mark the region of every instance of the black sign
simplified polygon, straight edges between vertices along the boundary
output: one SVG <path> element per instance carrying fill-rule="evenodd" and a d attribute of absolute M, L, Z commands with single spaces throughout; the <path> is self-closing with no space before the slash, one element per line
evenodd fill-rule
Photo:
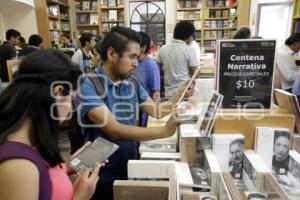
<path fill-rule="evenodd" d="M 246 40 L 234 40 L 218 41 L 218 69 L 217 76 L 218 92 L 224 95 L 223 104 L 223 108 L 253 108 L 258 109 L 262 108 L 269 109 L 271 104 L 272 86 L 274 64 L 276 40 L 253 40 L 250 39 Z"/>

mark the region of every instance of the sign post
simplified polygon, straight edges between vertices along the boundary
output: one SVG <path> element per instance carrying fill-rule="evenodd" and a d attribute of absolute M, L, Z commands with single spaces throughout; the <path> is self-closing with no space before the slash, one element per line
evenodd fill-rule
<path fill-rule="evenodd" d="M 272 93 L 273 74 L 275 54 L 276 40 L 252 40 L 248 39 L 246 40 L 222 40 L 218 41 L 218 51 L 217 64 L 218 68 L 217 73 L 217 90 L 224 96 L 223 103 L 223 108 L 234 108 L 257 109 L 270 109 Z"/>

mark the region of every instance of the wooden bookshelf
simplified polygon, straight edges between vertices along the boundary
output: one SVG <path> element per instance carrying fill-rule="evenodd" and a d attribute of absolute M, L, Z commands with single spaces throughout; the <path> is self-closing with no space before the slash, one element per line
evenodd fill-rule
<path fill-rule="evenodd" d="M 249 20 L 250 0 L 195 0 L 176 0 L 177 7 L 176 18 L 177 22 L 182 21 L 190 21 L 194 24 L 196 31 L 196 41 L 199 42 L 200 46 L 205 48 L 207 52 L 215 51 L 216 44 L 216 40 L 221 39 L 227 39 L 232 38 L 233 34 L 239 27 L 243 25 L 247 25 Z"/>
<path fill-rule="evenodd" d="M 45 47 L 51 47 L 55 46 L 59 44 L 59 39 L 61 34 L 69 34 L 71 37 L 70 15 L 69 4 L 69 0 L 35 0 L 35 5 L 38 27 L 39 34 L 43 38 L 44 42 L 43 42 Z"/>
<path fill-rule="evenodd" d="M 83 32 L 90 32 L 94 34 L 105 33 L 109 31 L 112 26 L 117 25 L 125 25 L 124 16 L 124 0 L 75 0 L 75 5 L 76 25 L 79 35 Z"/>
<path fill-rule="evenodd" d="M 118 25 L 123 26 L 125 25 L 124 6 L 124 0 L 98 0 L 101 1 L 100 8 L 100 24 L 99 29 L 101 33 L 105 33 L 109 31 L 113 26 Z"/>
<path fill-rule="evenodd" d="M 293 5 L 293 12 L 292 27 L 291 29 L 292 33 L 300 32 L 300 0 L 294 0 Z"/>

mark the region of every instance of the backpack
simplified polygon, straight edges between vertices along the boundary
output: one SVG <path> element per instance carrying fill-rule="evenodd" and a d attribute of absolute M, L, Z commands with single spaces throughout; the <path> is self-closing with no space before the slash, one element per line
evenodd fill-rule
<path fill-rule="evenodd" d="M 83 132 L 83 128 L 79 125 L 77 116 L 77 112 L 76 110 L 73 114 L 69 123 L 69 126 L 67 130 L 67 133 L 69 137 L 71 149 L 71 154 L 75 153 L 78 149 L 84 145 L 88 140 L 92 140 L 94 138 L 91 138 L 88 132 L 88 128 L 85 128 Z M 100 77 L 96 76 L 88 76 L 87 74 L 87 79 L 88 77 L 96 89 L 97 94 L 101 97 L 104 93 L 105 91 L 102 79 Z M 128 81 L 134 85 L 136 92 L 138 92 L 139 84 L 137 80 L 135 79 L 128 79 Z M 73 105 L 75 109 L 76 104 L 77 104 L 81 102 L 74 102 L 73 100 Z"/>

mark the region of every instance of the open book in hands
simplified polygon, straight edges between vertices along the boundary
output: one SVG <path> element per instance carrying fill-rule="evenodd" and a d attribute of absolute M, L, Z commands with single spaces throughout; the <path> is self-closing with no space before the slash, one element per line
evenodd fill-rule
<path fill-rule="evenodd" d="M 69 165 L 72 168 L 76 171 L 80 173 L 84 173 L 83 172 L 86 168 L 92 171 L 98 163 L 102 163 L 116 151 L 119 147 L 119 146 L 111 142 L 100 137 L 96 139 L 85 148 L 72 159 L 71 160 Z"/>

